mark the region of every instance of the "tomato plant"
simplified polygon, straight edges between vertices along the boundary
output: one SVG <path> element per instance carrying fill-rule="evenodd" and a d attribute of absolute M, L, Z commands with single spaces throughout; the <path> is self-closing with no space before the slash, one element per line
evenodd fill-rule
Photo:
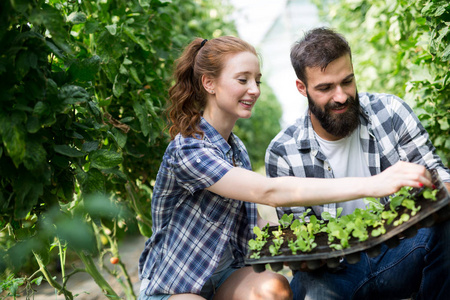
<path fill-rule="evenodd" d="M 119 262 L 119 258 L 117 257 L 111 257 L 110 259 L 110 263 L 113 264 L 117 264 Z"/>
<path fill-rule="evenodd" d="M 6 0 L 0 2 L 0 85 L 2 92 L 0 106 L 0 282 L 22 287 L 37 282 L 36 278 L 41 278 L 70 300 L 74 297 L 65 284 L 73 276 L 68 259 L 79 258 L 85 267 L 78 269 L 89 274 L 108 298 L 118 298 L 118 294 L 103 277 L 97 266 L 108 270 L 108 264 L 103 263 L 104 255 L 118 256 L 118 241 L 126 234 L 152 235 L 151 206 L 152 182 L 156 176 L 168 139 L 165 129 L 164 109 L 174 60 L 186 44 L 198 35 L 210 38 L 220 35 L 236 35 L 234 25 L 223 18 L 230 8 L 226 5 L 217 5 L 216 1 L 112 0 L 63 1 L 59 0 L 42 1 Z M 135 299 L 129 274 L 119 260 L 116 276 L 128 299 Z M 61 276 L 54 275 L 47 266 L 55 261 L 58 256 L 61 267 Z M 30 298 L 34 290 L 16 288 L 12 296 L 29 293 Z M 15 278 L 14 274 L 32 274 L 19 278 Z"/>

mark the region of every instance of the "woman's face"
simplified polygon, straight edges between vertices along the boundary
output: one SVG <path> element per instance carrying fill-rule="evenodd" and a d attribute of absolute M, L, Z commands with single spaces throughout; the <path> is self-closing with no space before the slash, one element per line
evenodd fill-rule
<path fill-rule="evenodd" d="M 208 98 L 204 114 L 213 113 L 216 119 L 218 117 L 224 121 L 227 119 L 234 122 L 240 118 L 249 118 L 251 115 L 251 111 L 257 100 L 260 95 L 260 81 L 261 75 L 259 61 L 257 56 L 250 52 L 242 52 L 229 56 L 226 60 L 222 71 L 219 77 L 213 80 L 210 88 L 215 92 Z"/>

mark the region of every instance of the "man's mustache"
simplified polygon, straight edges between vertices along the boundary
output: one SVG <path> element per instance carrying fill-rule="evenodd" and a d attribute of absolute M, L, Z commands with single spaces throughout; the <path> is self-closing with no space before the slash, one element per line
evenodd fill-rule
<path fill-rule="evenodd" d="M 346 102 L 343 103 L 333 102 L 328 103 L 326 106 L 327 109 L 330 110 L 342 109 L 348 106 L 349 106 L 352 101 L 352 99 L 348 98 Z"/>

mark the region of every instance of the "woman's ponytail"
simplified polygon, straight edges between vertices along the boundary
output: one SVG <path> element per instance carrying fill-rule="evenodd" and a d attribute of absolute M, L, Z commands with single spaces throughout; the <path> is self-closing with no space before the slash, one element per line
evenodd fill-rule
<path fill-rule="evenodd" d="M 204 106 L 205 102 L 205 92 L 202 87 L 201 80 L 195 73 L 194 70 L 196 57 L 201 47 L 203 39 L 197 38 L 192 43 L 187 46 L 180 57 L 176 61 L 174 73 L 175 84 L 169 90 L 169 101 L 168 114 L 171 125 L 169 131 L 172 140 L 179 132 L 184 136 L 194 136 L 197 134 L 203 135 L 203 132 L 197 128 L 201 117 L 201 110 Z"/>

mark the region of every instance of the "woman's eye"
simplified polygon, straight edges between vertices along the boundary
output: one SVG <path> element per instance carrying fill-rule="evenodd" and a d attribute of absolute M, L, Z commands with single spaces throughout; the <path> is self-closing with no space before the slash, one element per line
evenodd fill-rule
<path fill-rule="evenodd" d="M 261 81 L 256 81 L 256 85 L 257 83 L 258 87 L 261 83 Z"/>
<path fill-rule="evenodd" d="M 239 82 L 244 84 L 245 83 L 248 81 L 245 79 L 238 79 Z"/>

